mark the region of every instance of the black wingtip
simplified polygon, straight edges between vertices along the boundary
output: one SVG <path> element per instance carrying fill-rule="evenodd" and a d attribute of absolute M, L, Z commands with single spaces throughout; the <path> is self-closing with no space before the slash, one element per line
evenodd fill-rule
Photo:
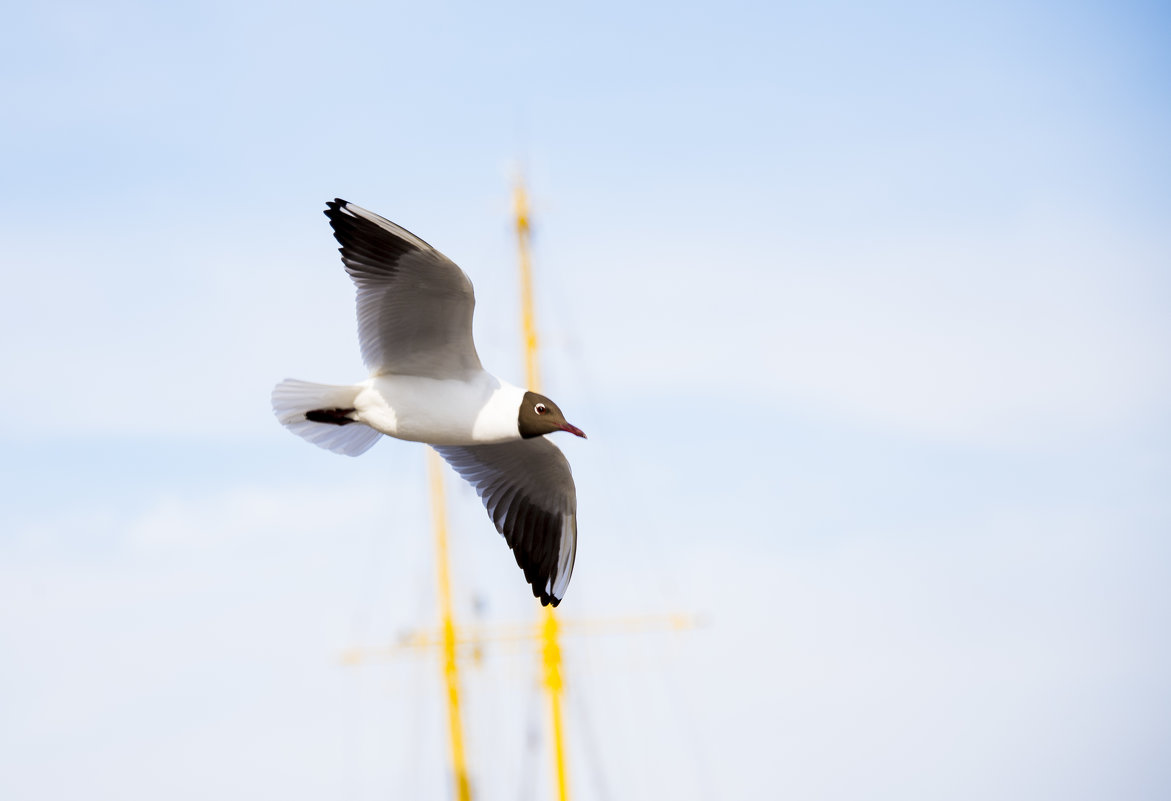
<path fill-rule="evenodd" d="M 540 599 L 542 606 L 549 606 L 556 607 L 560 604 L 561 599 L 543 592 L 534 586 L 534 595 Z"/>

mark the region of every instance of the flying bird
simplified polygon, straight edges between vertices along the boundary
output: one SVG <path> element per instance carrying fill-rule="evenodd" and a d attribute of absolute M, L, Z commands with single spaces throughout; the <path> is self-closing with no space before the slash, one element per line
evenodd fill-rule
<path fill-rule="evenodd" d="M 357 457 L 385 436 L 429 444 L 477 491 L 495 527 L 505 538 L 534 593 L 544 605 L 557 605 L 563 598 L 572 573 L 577 537 L 575 488 L 567 458 L 545 435 L 562 430 L 584 438 L 584 432 L 567 422 L 559 407 L 546 396 L 504 382 L 483 369 L 472 338 L 474 294 L 470 279 L 454 262 L 402 227 L 347 201 L 335 198 L 325 209 L 347 272 L 356 285 L 358 328 L 362 357 L 371 374 L 367 379 L 349 386 L 324 385 L 287 378 L 272 390 L 272 407 L 279 421 L 294 434 L 333 452 Z"/>

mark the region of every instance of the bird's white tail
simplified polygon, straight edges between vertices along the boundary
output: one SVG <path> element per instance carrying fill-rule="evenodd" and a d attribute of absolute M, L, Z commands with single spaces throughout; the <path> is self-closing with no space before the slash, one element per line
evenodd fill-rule
<path fill-rule="evenodd" d="M 375 444 L 381 436 L 379 432 L 352 419 L 355 399 L 360 389 L 356 386 L 339 386 L 318 384 L 287 378 L 274 388 L 271 398 L 273 410 L 279 422 L 295 434 L 316 445 L 340 454 L 355 456 L 362 454 Z"/>

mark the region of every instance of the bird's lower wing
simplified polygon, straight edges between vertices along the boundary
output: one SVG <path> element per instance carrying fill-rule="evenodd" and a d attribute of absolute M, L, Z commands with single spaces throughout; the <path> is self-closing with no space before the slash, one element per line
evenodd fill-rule
<path fill-rule="evenodd" d="M 477 491 L 497 529 L 505 538 L 534 593 L 546 605 L 557 605 L 563 597 L 572 573 L 576 547 L 576 493 L 568 461 L 560 450 L 543 436 L 520 441 L 476 446 L 434 446 L 437 452 Z"/>

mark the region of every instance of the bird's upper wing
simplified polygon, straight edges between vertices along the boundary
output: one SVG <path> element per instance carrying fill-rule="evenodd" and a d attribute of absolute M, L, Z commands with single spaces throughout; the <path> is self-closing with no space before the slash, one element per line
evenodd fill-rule
<path fill-rule="evenodd" d="M 535 595 L 545 604 L 557 605 L 563 597 L 572 573 L 576 546 L 576 492 L 568 461 L 560 450 L 544 436 L 506 443 L 469 446 L 433 446 L 450 465 L 476 489 L 497 529 L 504 536 Z"/>
<path fill-rule="evenodd" d="M 390 373 L 451 378 L 482 369 L 471 334 L 475 297 L 470 280 L 456 264 L 404 228 L 346 201 L 339 199 L 327 203 L 326 215 L 330 220 L 345 268 L 357 286 L 357 311 L 361 350 L 364 362 L 375 374 Z"/>

